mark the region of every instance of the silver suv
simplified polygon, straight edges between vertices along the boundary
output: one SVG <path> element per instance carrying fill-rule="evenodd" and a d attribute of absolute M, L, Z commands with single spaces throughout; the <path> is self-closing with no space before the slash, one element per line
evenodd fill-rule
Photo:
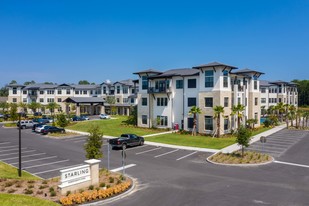
<path fill-rule="evenodd" d="M 32 120 L 21 120 L 21 121 L 20 125 L 22 129 L 31 128 L 33 127 L 34 123 Z M 19 127 L 19 122 L 17 122 L 17 127 Z"/>

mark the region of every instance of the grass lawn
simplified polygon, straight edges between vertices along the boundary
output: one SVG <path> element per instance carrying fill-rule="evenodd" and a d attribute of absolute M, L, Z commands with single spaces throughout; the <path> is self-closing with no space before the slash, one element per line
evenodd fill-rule
<path fill-rule="evenodd" d="M 193 136 L 189 135 L 179 134 L 171 133 L 173 134 L 167 134 L 156 136 L 150 137 L 146 137 L 145 140 L 148 141 L 161 143 L 177 145 L 184 146 L 196 147 L 214 149 L 221 149 L 225 147 L 235 143 L 235 137 L 214 138 L 213 138 L 209 136 Z"/>
<path fill-rule="evenodd" d="M 145 138 L 146 141 L 162 143 L 176 145 L 185 146 L 196 147 L 214 149 L 221 149 L 235 143 L 236 137 L 232 136 L 229 137 L 213 138 L 210 136 L 195 136 L 180 134 L 173 133 L 171 134 L 167 134 Z M 266 128 L 262 127 L 252 132 L 253 136 L 268 130 L 272 128 Z"/>
<path fill-rule="evenodd" d="M 89 121 L 85 121 L 79 122 L 73 125 L 66 127 L 66 129 L 70 129 L 84 132 L 88 132 L 91 127 L 95 125 L 98 125 L 100 129 L 103 133 L 105 135 L 115 136 L 119 136 L 124 133 L 132 133 L 141 136 L 149 134 L 157 133 L 165 131 L 166 130 L 154 129 L 144 128 L 140 128 L 136 127 L 123 125 L 122 122 L 123 121 L 127 119 L 127 116 L 116 116 L 115 119 L 106 119 Z"/>
<path fill-rule="evenodd" d="M 8 194 L 0 194 L 1 206 L 58 206 L 60 205 L 53 202 L 29 196 L 24 195 Z"/>
<path fill-rule="evenodd" d="M 33 180 L 37 180 L 41 179 L 37 177 L 32 175 L 29 173 L 22 171 L 22 177 L 19 177 L 18 174 L 18 169 L 15 168 L 11 166 L 0 161 L 0 178 L 15 179 L 22 179 Z"/>

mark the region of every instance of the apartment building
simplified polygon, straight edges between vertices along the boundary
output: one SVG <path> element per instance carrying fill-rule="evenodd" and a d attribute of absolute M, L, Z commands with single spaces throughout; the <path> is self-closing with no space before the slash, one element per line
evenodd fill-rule
<path fill-rule="evenodd" d="M 107 82 L 103 82 L 101 85 L 102 94 L 101 96 L 105 102 L 105 110 L 107 114 L 111 114 L 112 112 L 112 107 L 116 107 L 114 113 L 116 113 L 120 115 L 129 115 L 133 105 L 134 106 L 137 105 L 137 95 L 136 95 L 138 91 L 138 82 L 137 80 L 127 79 L 129 80 L 125 80 L 114 82 L 116 83 Z M 113 99 L 111 100 L 107 99 L 109 98 Z"/>
<path fill-rule="evenodd" d="M 103 83 L 100 85 L 92 85 L 56 84 L 40 84 L 24 85 L 14 84 L 8 85 L 9 91 L 8 102 L 17 103 L 21 102 L 26 103 L 37 102 L 46 105 L 51 102 L 55 102 L 60 105 L 59 111 L 70 112 L 72 109 L 72 104 L 76 105 L 76 112 L 78 116 L 81 113 L 96 114 L 105 113 L 105 109 L 110 112 L 110 105 L 107 103 L 103 104 L 106 100 L 107 96 L 112 96 L 115 100 L 115 106 L 117 107 L 116 114 L 129 114 L 131 105 L 137 105 L 136 94 L 135 95 L 136 89 L 134 89 L 138 82 L 133 83 L 133 80 L 123 80 L 113 84 L 109 83 Z"/>
<path fill-rule="evenodd" d="M 291 82 L 287 82 L 279 80 L 277 81 L 269 81 L 261 80 L 260 83 L 261 103 L 261 107 L 265 108 L 263 109 L 267 109 L 271 106 L 274 106 L 281 102 L 285 104 L 293 105 L 297 107 L 298 105 L 298 97 L 297 86 L 295 83 Z"/>
<path fill-rule="evenodd" d="M 262 72 L 246 69 L 235 71 L 237 67 L 215 62 L 207 64 L 196 66 L 192 68 L 178 69 L 174 69 L 163 72 L 151 69 L 133 73 L 139 75 L 139 90 L 137 98 L 138 100 L 138 126 L 145 127 L 150 127 L 171 128 L 175 125 L 179 125 L 180 129 L 191 130 L 193 126 L 193 117 L 188 114 L 192 106 L 197 106 L 203 111 L 198 116 L 198 121 L 197 128 L 199 133 L 213 134 L 218 129 L 222 130 L 225 133 L 229 133 L 236 123 L 235 118 L 230 116 L 232 106 L 239 103 L 245 105 L 244 117 L 247 119 L 253 118 L 260 119 L 260 111 L 259 78 Z M 218 105 L 224 106 L 224 118 L 221 118 L 221 128 L 215 128 L 217 127 L 214 119 L 213 107 Z M 259 122 L 255 126 L 259 126 Z"/>

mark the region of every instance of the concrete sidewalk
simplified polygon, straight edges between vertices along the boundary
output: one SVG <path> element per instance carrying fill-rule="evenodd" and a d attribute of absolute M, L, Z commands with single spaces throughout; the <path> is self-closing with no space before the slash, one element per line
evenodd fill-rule
<path fill-rule="evenodd" d="M 265 136 L 266 137 L 275 133 L 287 127 L 286 126 L 286 125 L 283 124 L 283 125 L 278 126 L 271 129 L 262 133 L 256 135 L 252 137 L 252 138 L 249 144 L 251 144 L 255 142 L 259 141 L 261 136 Z M 242 148 L 236 143 L 220 150 L 220 152 L 225 153 L 231 153 L 240 149 Z"/>

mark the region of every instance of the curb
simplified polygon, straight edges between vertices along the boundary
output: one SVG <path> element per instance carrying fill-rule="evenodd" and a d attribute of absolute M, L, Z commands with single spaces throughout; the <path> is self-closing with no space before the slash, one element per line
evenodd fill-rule
<path fill-rule="evenodd" d="M 247 164 L 232 164 L 218 163 L 210 160 L 211 157 L 217 154 L 218 153 L 216 153 L 212 155 L 207 158 L 206 161 L 210 163 L 215 165 L 226 166 L 242 167 L 255 167 L 260 166 L 267 165 L 274 162 L 275 160 L 272 156 L 268 155 L 271 157 L 271 160 L 266 162 L 261 163 Z"/>
<path fill-rule="evenodd" d="M 119 200 L 128 196 L 134 193 L 137 185 L 136 184 L 137 180 L 128 175 L 126 176 L 130 178 L 131 178 L 132 182 L 132 185 L 130 189 L 123 193 L 121 193 L 121 194 L 111 198 L 105 199 L 107 200 L 102 200 L 95 202 L 91 203 L 81 204 L 81 206 L 91 206 L 105 204 L 113 202 L 117 200 Z"/>

